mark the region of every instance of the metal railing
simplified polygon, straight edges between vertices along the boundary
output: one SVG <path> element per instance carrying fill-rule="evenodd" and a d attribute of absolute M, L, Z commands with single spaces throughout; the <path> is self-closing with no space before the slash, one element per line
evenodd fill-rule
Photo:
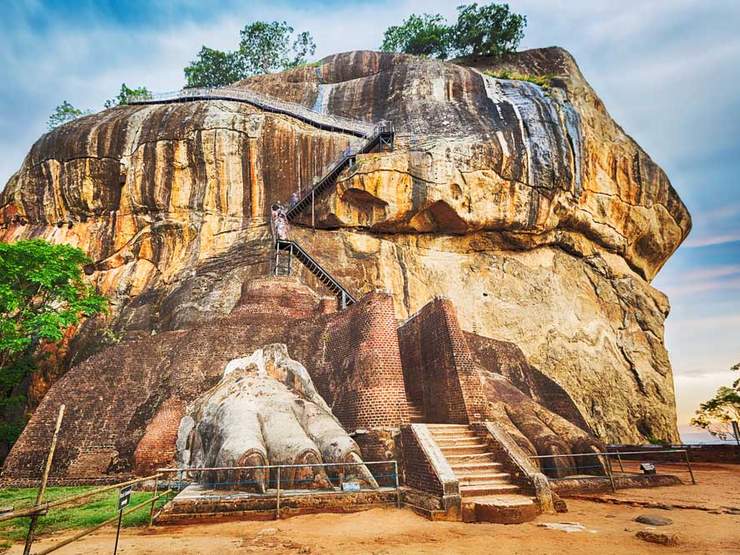
<path fill-rule="evenodd" d="M 34 553 L 33 555 L 45 555 L 53 552 L 82 538 L 101 528 L 115 523 L 119 518 L 149 506 L 149 525 L 156 518 L 155 509 L 158 500 L 171 494 L 172 490 L 158 491 L 156 480 L 161 477 L 160 473 L 149 476 L 130 480 L 98 488 L 68 497 L 46 502 L 0 515 L 0 522 L 20 518 L 29 517 L 37 519 L 47 515 L 53 510 L 72 505 L 80 506 L 82 502 L 113 490 L 140 484 L 154 480 L 155 488 L 151 497 L 136 505 L 128 508 L 119 515 L 118 511 L 110 518 L 89 528 L 82 530 L 71 536 L 62 540 L 47 548 Z M 29 536 L 23 553 L 30 553 L 34 538 L 33 530 L 29 528 Z"/>
<path fill-rule="evenodd" d="M 216 88 L 188 88 L 180 90 L 154 94 L 147 98 L 132 99 L 129 103 L 134 105 L 171 103 L 201 100 L 231 100 L 245 102 L 264 110 L 296 117 L 321 128 L 343 132 L 362 137 L 371 137 L 377 128 L 374 124 L 330 114 L 315 111 L 301 104 L 289 102 L 261 93 L 246 89 L 228 86 Z"/>
<path fill-rule="evenodd" d="M 243 499 L 275 499 L 275 518 L 280 518 L 281 504 L 285 499 L 321 495 L 350 495 L 364 492 L 395 491 L 395 506 L 401 507 L 401 493 L 397 460 L 383 461 L 301 464 L 262 465 L 213 467 L 161 468 L 156 471 L 161 475 L 160 482 L 167 490 L 183 492 L 188 486 L 198 486 L 209 491 L 199 493 L 206 498 L 233 497 L 237 495 Z M 377 484 L 371 485 L 363 478 L 362 473 L 347 472 L 355 468 L 368 470 Z M 323 472 L 326 479 L 323 485 L 316 482 L 315 471 Z M 301 474 L 299 470 L 308 470 L 308 474 Z"/>
<path fill-rule="evenodd" d="M 654 468 L 649 471 L 655 474 L 670 474 L 666 472 L 659 472 L 658 469 L 668 469 L 672 472 L 680 472 L 685 470 L 689 474 L 692 484 L 696 484 L 696 480 L 688 454 L 687 449 L 657 449 L 648 451 L 622 451 L 616 450 L 601 452 L 594 452 L 548 455 L 538 455 L 529 457 L 534 463 L 541 467 L 543 472 L 551 479 L 558 480 L 581 479 L 585 477 L 609 479 L 612 491 L 616 491 L 615 477 L 622 477 L 634 475 L 642 475 L 647 472 L 642 465 L 647 464 Z M 559 475 L 570 466 L 574 472 L 567 475 Z M 654 455 L 671 455 L 665 460 L 657 460 Z M 564 464 L 560 467 L 554 464 L 558 459 L 565 460 Z M 614 466 L 615 461 L 620 470 L 615 473 Z M 674 460 L 677 456 L 682 460 L 678 462 Z M 594 464 L 583 464 L 590 462 Z"/>

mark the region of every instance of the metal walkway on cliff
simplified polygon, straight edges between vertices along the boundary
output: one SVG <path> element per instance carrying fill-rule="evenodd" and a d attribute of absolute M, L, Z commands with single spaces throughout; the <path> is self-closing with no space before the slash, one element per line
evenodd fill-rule
<path fill-rule="evenodd" d="M 189 88 L 176 91 L 152 95 L 148 98 L 131 99 L 128 104 L 137 105 L 182 103 L 203 100 L 222 100 L 242 102 L 246 103 L 268 112 L 287 115 L 324 130 L 344 133 L 364 138 L 371 138 L 375 133 L 377 128 L 374 124 L 319 112 L 310 109 L 303 105 L 284 101 L 265 94 L 246 89 L 231 87 L 219 87 L 217 88 Z"/>
<path fill-rule="evenodd" d="M 279 239 L 275 243 L 275 250 L 274 273 L 276 276 L 283 275 L 290 275 L 291 258 L 294 256 L 299 261 L 322 283 L 339 299 L 341 310 L 352 304 L 356 303 L 356 299 L 314 259 L 294 241 Z"/>
<path fill-rule="evenodd" d="M 333 164 L 308 192 L 292 207 L 287 212 L 287 220 L 292 221 L 310 206 L 313 207 L 316 197 L 335 184 L 338 177 L 344 169 L 354 166 L 357 155 L 372 152 L 376 147 L 393 148 L 394 136 L 394 128 L 391 122 L 383 122 L 374 127 L 374 131 L 358 149 L 343 153 L 339 160 Z"/>

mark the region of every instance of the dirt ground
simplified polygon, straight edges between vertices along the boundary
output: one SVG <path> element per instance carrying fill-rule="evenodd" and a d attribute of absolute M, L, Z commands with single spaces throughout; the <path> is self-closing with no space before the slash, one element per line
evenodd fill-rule
<path fill-rule="evenodd" d="M 518 525 L 471 524 L 428 521 L 407 509 L 379 508 L 359 513 L 307 515 L 278 521 L 262 522 L 247 521 L 131 529 L 122 532 L 119 548 L 121 554 L 153 554 L 166 553 L 226 555 L 232 553 L 316 554 L 341 555 L 357 553 L 378 555 L 403 554 L 540 554 L 559 553 L 578 554 L 624 554 L 645 553 L 740 554 L 740 465 L 697 465 L 697 484 L 638 490 L 623 490 L 603 498 L 620 500 L 624 505 L 586 500 L 568 500 L 569 513 L 539 516 L 534 522 Z M 55 552 L 62 554 L 108 554 L 112 552 L 115 530 L 107 529 Z M 678 535 L 679 545 L 670 547 L 647 543 L 635 537 L 636 531 L 649 529 Z M 648 513 L 673 519 L 672 525 L 652 528 L 633 521 L 636 516 Z M 705 509 L 648 509 L 631 503 L 656 502 L 667 504 L 690 504 Z M 577 523 L 586 528 L 582 531 L 568 532 L 544 528 L 544 523 Z M 51 546 L 66 536 L 60 535 L 40 540 L 35 544 L 34 551 Z M 22 553 L 22 546 L 14 546 L 9 553 Z M 738 514 L 728 513 L 735 508 Z"/>

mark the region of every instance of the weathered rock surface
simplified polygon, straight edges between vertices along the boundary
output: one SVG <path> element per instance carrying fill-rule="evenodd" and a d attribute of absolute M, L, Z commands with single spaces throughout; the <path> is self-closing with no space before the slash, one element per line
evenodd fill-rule
<path fill-rule="evenodd" d="M 219 383 L 191 403 L 179 424 L 177 461 L 185 468 L 208 468 L 276 465 L 310 465 L 297 468 L 285 468 L 281 474 L 282 487 L 332 487 L 327 475 L 336 476 L 341 467 L 332 466 L 324 468 L 323 463 L 355 463 L 346 467 L 345 478 L 358 476 L 367 484 L 377 487 L 375 480 L 362 462 L 360 448 L 342 427 L 316 389 L 306 368 L 289 356 L 286 346 L 282 344 L 271 344 L 257 350 L 248 356 L 234 359 L 229 362 Z M 219 487 L 256 489 L 264 493 L 270 473 L 265 469 L 248 470 L 207 472 L 203 479 Z"/>
<path fill-rule="evenodd" d="M 677 439 L 671 370 L 663 342 L 663 321 L 668 311 L 668 300 L 648 283 L 690 230 L 690 217 L 663 172 L 611 118 L 568 54 L 558 48 L 520 53 L 502 64 L 525 73 L 558 75 L 549 91 L 527 82 L 494 79 L 480 73 L 492 66 L 487 60 L 463 60 L 456 64 L 371 52 L 344 53 L 325 59 L 320 66 L 247 80 L 239 85 L 331 113 L 367 121 L 393 120 L 399 133 L 395 152 L 361 156 L 356 170 L 342 178 L 335 192 L 315 206 L 321 232 L 294 227 L 294 237 L 351 290 L 362 293 L 381 287 L 393 292 L 397 318 L 406 318 L 439 293 L 454 301 L 464 330 L 518 345 L 530 363 L 568 392 L 591 428 L 605 441 L 639 441 L 648 436 Z M 114 301 L 111 325 L 117 332 L 181 330 L 229 312 L 239 299 L 241 283 L 269 272 L 270 248 L 266 219 L 271 201 L 284 200 L 299 186 L 304 192 L 321 169 L 357 138 L 319 130 L 286 116 L 265 113 L 237 101 L 202 101 L 177 104 L 118 107 L 68 124 L 40 138 L 0 197 L 0 241 L 33 236 L 80 245 L 96 260 L 91 278 Z"/>

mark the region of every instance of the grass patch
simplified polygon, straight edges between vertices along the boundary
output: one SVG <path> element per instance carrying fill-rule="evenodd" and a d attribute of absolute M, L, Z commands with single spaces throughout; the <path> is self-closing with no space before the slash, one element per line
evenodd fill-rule
<path fill-rule="evenodd" d="M 47 515 L 39 517 L 36 528 L 37 536 L 70 529 L 83 529 L 92 527 L 117 515 L 118 490 L 114 489 L 85 500 L 80 501 L 78 505 L 66 506 L 51 510 Z M 33 506 L 37 492 L 36 488 L 9 488 L 0 490 L 0 506 L 5 507 L 13 506 L 16 510 Z M 31 517 L 23 517 L 0 523 L 0 549 L 8 547 L 11 543 L 25 538 Z M 94 487 L 51 487 L 46 490 L 45 501 L 52 501 L 73 496 L 96 488 Z M 129 515 L 123 517 L 122 526 L 129 527 L 148 524 L 149 507 L 145 506 Z M 131 496 L 130 507 L 152 498 L 152 492 L 135 492 Z M 157 501 L 157 507 L 161 507 L 168 499 L 162 498 Z"/>
<path fill-rule="evenodd" d="M 490 70 L 483 72 L 488 76 L 501 79 L 526 81 L 537 85 L 546 90 L 550 89 L 552 85 L 552 80 L 555 76 L 554 74 L 536 75 L 525 74 L 513 71 L 505 70 L 494 71 Z"/>

